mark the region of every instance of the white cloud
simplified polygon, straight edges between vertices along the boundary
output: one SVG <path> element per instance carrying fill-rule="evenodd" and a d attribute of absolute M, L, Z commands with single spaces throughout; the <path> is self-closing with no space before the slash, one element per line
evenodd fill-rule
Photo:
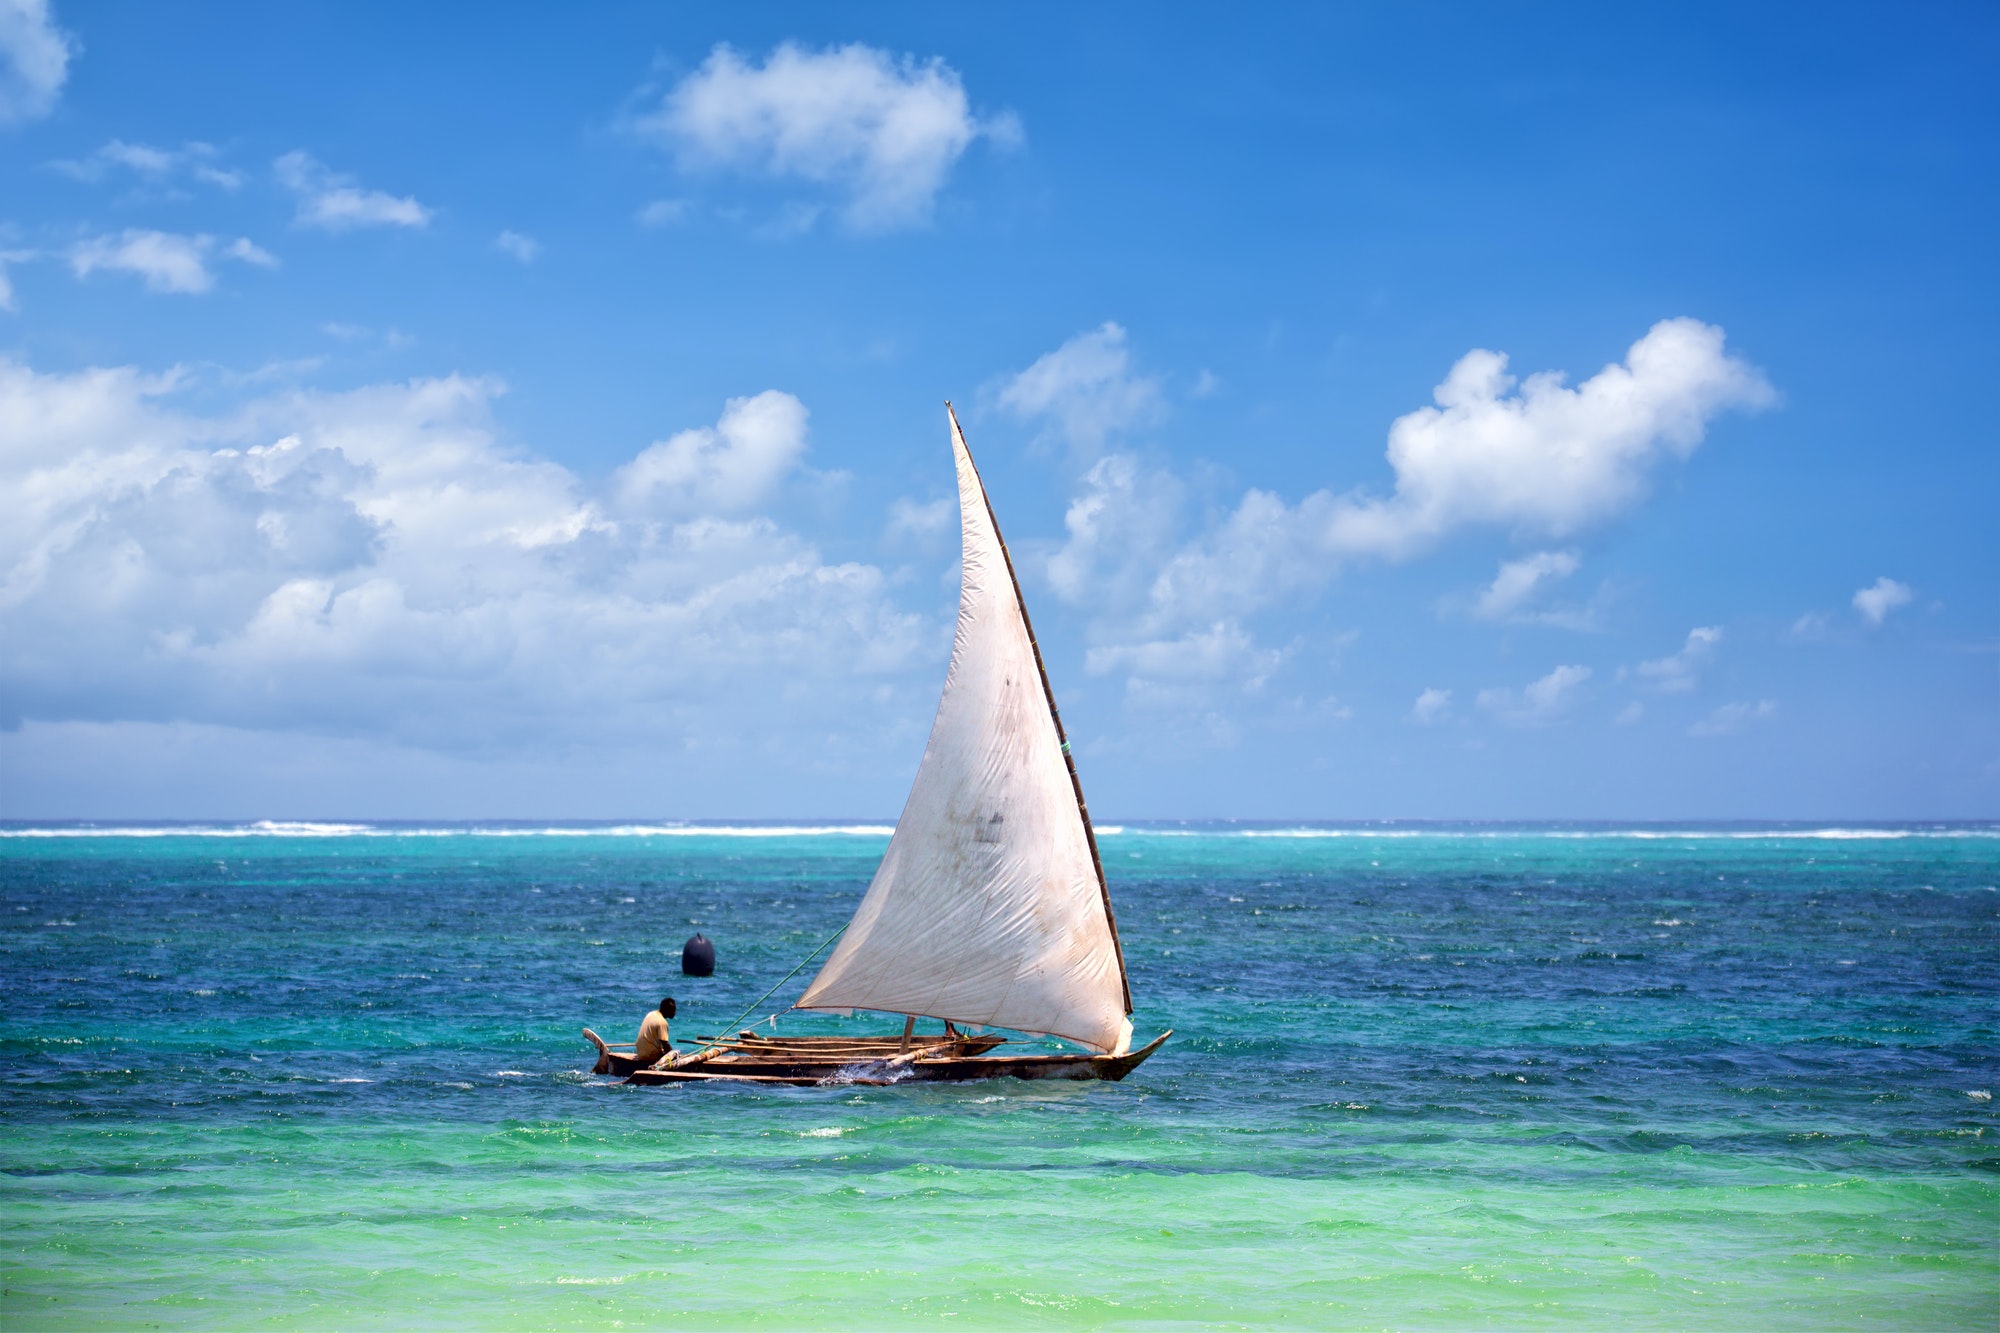
<path fill-rule="evenodd" d="M 1209 732 L 1220 719 L 1213 712 L 1218 697 L 1256 694 L 1286 660 L 1288 652 L 1263 648 L 1234 621 L 1223 620 L 1173 638 L 1094 646 L 1086 654 L 1085 671 L 1092 676 L 1124 671 L 1126 702 L 1144 713 L 1209 714 Z M 1234 739 L 1234 726 L 1226 726 L 1208 738 L 1226 745 Z"/>
<path fill-rule="evenodd" d="M 1613 517 L 1642 499 L 1652 472 L 1664 458 L 1685 458 L 1698 446 L 1708 420 L 1725 409 L 1763 407 L 1775 398 L 1759 371 L 1724 352 L 1722 330 L 1688 318 L 1661 321 L 1630 348 L 1627 357 L 1570 390 L 1554 372 L 1533 375 L 1517 387 L 1501 354 L 1477 350 L 1462 358 L 1435 392 L 1437 405 L 1407 414 L 1391 426 L 1387 455 L 1397 481 L 1388 498 L 1320 491 L 1293 505 L 1268 492 L 1252 489 L 1223 523 L 1179 553 L 1161 572 L 1153 592 L 1156 616 L 1199 620 L 1225 607 L 1237 614 L 1325 582 L 1346 559 L 1412 557 L 1466 526 L 1502 527 L 1524 535 L 1561 538 Z"/>
<path fill-rule="evenodd" d="M 92 183 L 103 180 L 114 170 L 125 170 L 156 186 L 182 176 L 227 190 L 236 190 L 242 183 L 242 173 L 216 165 L 217 151 L 213 145 L 196 141 L 187 142 L 179 149 L 165 149 L 113 139 L 83 159 L 53 161 L 49 166 L 76 179 Z"/>
<path fill-rule="evenodd" d="M 1636 668 L 1636 674 L 1662 693 L 1684 693 L 1692 691 L 1697 683 L 1699 671 L 1712 656 L 1723 635 L 1721 627 L 1709 626 L 1691 629 L 1681 649 L 1670 656 L 1642 662 Z"/>
<path fill-rule="evenodd" d="M 1482 593 L 1473 606 L 1473 615 L 1484 620 L 1510 620 L 1522 616 L 1549 587 L 1573 575 L 1580 566 L 1580 560 L 1576 553 L 1568 551 L 1542 551 L 1502 564 L 1494 581 Z"/>
<path fill-rule="evenodd" d="M 1518 691 L 1496 688 L 1481 690 L 1477 697 L 1478 704 L 1504 722 L 1520 726 L 1540 725 L 1556 720 L 1568 712 L 1581 688 L 1594 674 L 1589 668 L 1579 665 L 1562 665 Z"/>
<path fill-rule="evenodd" d="M 360 188 L 350 177 L 333 173 L 304 151 L 294 151 L 277 158 L 273 166 L 279 181 L 298 197 L 297 223 L 336 232 L 369 226 L 426 227 L 434 212 L 410 196 L 397 197 L 382 191 Z"/>
<path fill-rule="evenodd" d="M 38 257 L 35 251 L 15 250 L 13 251 L 0 251 L 0 311 L 13 311 L 17 308 L 14 290 L 8 270 L 11 265 L 28 261 Z"/>
<path fill-rule="evenodd" d="M 640 225 L 648 227 L 661 227 L 684 220 L 690 211 L 687 200 L 673 199 L 662 199 L 649 202 L 639 210 L 636 216 Z"/>
<path fill-rule="evenodd" d="M 938 57 L 922 63 L 857 43 L 816 53 L 785 42 L 760 66 L 749 63 L 726 45 L 716 47 L 699 69 L 668 92 L 658 112 L 639 121 L 641 130 L 672 148 L 685 168 L 722 167 L 827 186 L 844 196 L 844 221 L 858 231 L 882 231 L 925 223 L 953 166 L 977 137 L 1008 144 L 1020 138 L 1018 123 L 1010 116 L 983 122 L 972 115 L 960 75 Z"/>
<path fill-rule="evenodd" d="M 117 237 L 98 237 L 80 243 L 70 251 L 71 268 L 80 279 L 100 269 L 128 272 L 140 277 L 150 291 L 195 294 L 209 291 L 215 282 L 205 260 L 213 245 L 213 237 L 181 235 L 163 232 L 128 229 Z"/>
<path fill-rule="evenodd" d="M 0 126 L 40 118 L 52 110 L 67 76 L 69 60 L 81 49 L 75 38 L 56 27 L 47 0 L 0 0 Z"/>
<path fill-rule="evenodd" d="M 1084 452 L 1096 453 L 1111 434 L 1143 427 L 1157 421 L 1163 413 L 1163 398 L 1158 378 L 1133 374 L 1125 329 L 1108 321 L 1100 327 L 1075 336 L 1005 382 L 996 395 L 997 404 L 1019 417 L 1052 421 L 1071 444 Z"/>
<path fill-rule="evenodd" d="M 1852 599 L 1852 605 L 1870 627 L 1880 627 L 1891 612 L 1909 603 L 1914 598 L 1914 591 L 1910 586 L 1885 576 L 1877 579 L 1874 584 L 1856 591 Z"/>
<path fill-rule="evenodd" d="M 239 238 L 226 247 L 224 252 L 227 256 L 259 267 L 274 268 L 279 267 L 279 261 L 276 256 L 245 238 Z"/>
<path fill-rule="evenodd" d="M 1222 621 L 1171 640 L 1094 647 L 1086 655 L 1086 672 L 1098 676 L 1122 668 L 1136 676 L 1163 681 L 1202 681 L 1229 680 L 1251 690 L 1258 689 L 1283 660 L 1284 653 L 1259 648 L 1234 622 Z"/>
<path fill-rule="evenodd" d="M 392 351 L 401 350 L 414 345 L 417 340 L 414 336 L 393 327 L 377 330 L 368 326 L 338 321 L 329 321 L 320 326 L 322 332 L 344 342 L 367 342 L 379 339 L 382 345 Z"/>
<path fill-rule="evenodd" d="M 649 447 L 613 475 L 616 498 L 627 511 L 644 514 L 739 513 L 759 505 L 794 467 L 805 450 L 808 409 L 794 396 L 773 389 L 749 398 L 730 399 L 716 427 L 690 429 Z"/>
<path fill-rule="evenodd" d="M 1458 526 L 1485 523 L 1555 536 L 1576 532 L 1628 508 L 1644 495 L 1650 471 L 1662 457 L 1690 455 L 1701 441 L 1708 420 L 1725 409 L 1765 407 L 1775 396 L 1758 371 L 1724 352 L 1722 330 L 1687 318 L 1661 321 L 1629 349 L 1625 363 L 1609 365 L 1573 390 L 1554 371 L 1533 375 L 1517 386 L 1503 354 L 1480 350 L 1463 357 L 1433 394 L 1438 405 L 1407 414 L 1391 427 L 1388 456 L 1397 477 L 1395 491 L 1388 499 L 1344 498 L 1332 502 L 1326 516 L 1326 539 L 1334 550 L 1393 556 L 1419 550 Z"/>
<path fill-rule="evenodd" d="M 524 264 L 531 263 L 538 258 L 542 250 L 541 244 L 532 238 L 511 230 L 502 230 L 493 242 L 498 250 Z"/>
<path fill-rule="evenodd" d="M 941 497 L 926 503 L 907 498 L 900 498 L 892 502 L 885 534 L 890 539 L 910 539 L 925 541 L 942 536 L 956 524 L 959 507 L 954 497 Z"/>
<path fill-rule="evenodd" d="M 1634 725 L 1643 719 L 1646 710 L 1644 704 L 1637 701 L 1627 703 L 1613 718 L 1614 725 L 1622 727 Z"/>
<path fill-rule="evenodd" d="M 149 290 L 162 293 L 203 294 L 212 289 L 215 279 L 207 260 L 217 249 L 217 239 L 208 235 L 187 235 L 129 228 L 115 237 L 101 236 L 81 241 L 68 252 L 71 269 L 79 279 L 101 270 L 131 273 L 141 279 Z M 224 256 L 263 267 L 276 267 L 276 257 L 246 239 L 238 239 L 220 250 Z"/>
<path fill-rule="evenodd" d="M 1777 714 L 1776 701 L 1764 700 L 1756 703 L 1738 702 L 1724 705 L 1716 709 L 1705 718 L 1689 728 L 1690 736 L 1705 738 L 1724 736 L 1738 733 L 1753 723 L 1770 719 Z"/>
<path fill-rule="evenodd" d="M 1410 716 L 1411 720 L 1421 725 L 1433 725 L 1449 718 L 1453 694 L 1450 689 L 1426 688 L 1418 696 L 1412 708 Z"/>
<path fill-rule="evenodd" d="M 1172 473 L 1146 467 L 1129 454 L 1112 454 L 1096 461 L 1087 471 L 1065 514 L 1066 541 L 1047 558 L 1044 571 L 1056 595 L 1069 604 L 1090 607 L 1101 615 L 1123 613 L 1142 606 L 1160 567 L 1173 556 L 1185 488 Z"/>
<path fill-rule="evenodd" d="M 799 201 L 789 201 L 782 206 L 775 215 L 754 228 L 753 234 L 763 240 L 788 240 L 810 232 L 824 211 L 820 206 Z"/>
<path fill-rule="evenodd" d="M 1224 615 L 1197 626 L 1171 626 L 1140 614 L 1153 573 L 1170 553 L 1184 488 L 1170 473 L 1144 467 L 1129 455 L 1112 454 L 1096 461 L 1064 517 L 1069 539 L 1047 556 L 1042 569 L 1053 591 L 1064 602 L 1093 610 L 1085 668 L 1092 676 L 1124 671 L 1126 701 L 1152 714 L 1177 713 L 1196 724 L 1188 737 L 1204 744 L 1233 745 L 1237 727 L 1216 710 L 1219 698 L 1257 692 L 1290 654 L 1289 650 L 1262 648 L 1236 618 Z"/>
<path fill-rule="evenodd" d="M 497 384 L 455 377 L 331 393 L 292 391 L 253 400 L 220 417 L 176 409 L 177 378 L 116 368 L 47 376 L 0 358 L 0 727 L 28 721 L 169 721 L 366 736 L 408 745 L 463 750 L 719 736 L 738 717 L 813 716 L 829 727 L 881 725 L 880 683 L 941 651 L 944 638 L 888 601 L 881 572 L 867 565 L 826 563 L 809 542 L 756 514 L 633 515 L 564 468 L 499 446 L 487 413 Z M 805 411 L 785 394 L 734 400 L 713 433 L 725 448 L 758 448 L 754 418 L 792 415 L 801 433 Z"/>

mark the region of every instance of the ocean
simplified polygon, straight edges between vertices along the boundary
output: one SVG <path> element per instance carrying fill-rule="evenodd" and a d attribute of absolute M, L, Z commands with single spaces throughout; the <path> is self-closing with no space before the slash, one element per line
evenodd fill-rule
<path fill-rule="evenodd" d="M 7 1328 L 660 1327 L 1995 1328 L 2000 1312 L 2000 825 L 1272 825 L 1192 823 L 1106 827 L 1101 842 L 1131 976 L 1137 1041 L 1174 1028 L 1166 1047 L 1122 1084 L 1017 1083 L 814 1089 L 636 1088 L 592 1076 L 582 1025 L 624 1041 L 664 993 L 679 999 L 678 1040 L 725 1024 L 849 917 L 888 838 L 886 826 L 468 825 L 0 826 L 0 1323 Z M 896 1020 L 783 1014 L 810 967 L 754 1016 L 782 1033 L 898 1030 Z M 717 944 L 714 978 L 680 976 L 680 944 L 698 929 Z"/>

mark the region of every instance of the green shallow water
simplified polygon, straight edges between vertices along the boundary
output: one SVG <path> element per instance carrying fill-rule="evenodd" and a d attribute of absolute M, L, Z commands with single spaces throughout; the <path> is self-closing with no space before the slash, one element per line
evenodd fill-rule
<path fill-rule="evenodd" d="M 2000 1322 L 2000 1116 L 1974 1092 L 2000 1091 L 2000 845 L 1986 828 L 1890 839 L 1633 837 L 1557 830 L 1433 830 L 1407 838 L 1270 838 L 1208 827 L 1105 837 L 1143 1035 L 1174 1025 L 1177 1038 L 1124 1084 L 795 1089 L 639 1089 L 587 1076 L 577 1024 L 629 1028 L 663 985 L 683 997 L 682 1035 L 728 1019 L 849 913 L 883 842 L 877 835 L 12 838 L 0 840 L 7 1008 L 0 1035 L 6 1327 L 724 1326 L 1989 1328 Z M 705 983 L 679 978 L 670 960 L 692 928 L 717 938 L 724 966 Z M 841 1029 L 840 1019 L 786 1019 L 780 1030 Z"/>

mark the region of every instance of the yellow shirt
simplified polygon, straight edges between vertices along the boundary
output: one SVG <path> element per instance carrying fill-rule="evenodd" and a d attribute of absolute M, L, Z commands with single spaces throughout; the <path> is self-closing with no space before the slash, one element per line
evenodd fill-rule
<path fill-rule="evenodd" d="M 669 1025 L 667 1019 L 657 1009 L 645 1016 L 638 1033 L 635 1053 L 638 1060 L 649 1065 L 658 1059 L 669 1050 Z"/>

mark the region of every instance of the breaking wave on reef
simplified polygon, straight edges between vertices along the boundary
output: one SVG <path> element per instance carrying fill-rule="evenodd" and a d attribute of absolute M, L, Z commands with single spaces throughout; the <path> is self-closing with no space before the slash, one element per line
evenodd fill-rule
<path fill-rule="evenodd" d="M 1395 839 L 1736 840 L 1867 841 L 1936 838 L 2000 838 L 2000 823 L 1985 821 L 1862 824 L 1768 823 L 1626 825 L 1620 824 L 1465 823 L 1406 821 L 1358 823 L 1191 821 L 1147 823 L 1099 824 L 1094 831 L 1103 838 Z M 542 822 L 475 821 L 397 822 L 260 820 L 241 822 L 0 822 L 0 839 L 209 837 L 213 838 L 654 838 L 687 837 L 737 838 L 890 837 L 894 823 L 860 821 L 794 822 Z"/>
<path fill-rule="evenodd" d="M 454 823 L 416 824 L 261 820 L 242 823 L 17 824 L 0 825 L 0 838 L 93 838 L 208 837 L 212 838 L 469 837 L 736 837 L 763 838 L 840 836 L 887 837 L 895 831 L 892 824 L 699 824 L 689 823 L 559 824 Z"/>

